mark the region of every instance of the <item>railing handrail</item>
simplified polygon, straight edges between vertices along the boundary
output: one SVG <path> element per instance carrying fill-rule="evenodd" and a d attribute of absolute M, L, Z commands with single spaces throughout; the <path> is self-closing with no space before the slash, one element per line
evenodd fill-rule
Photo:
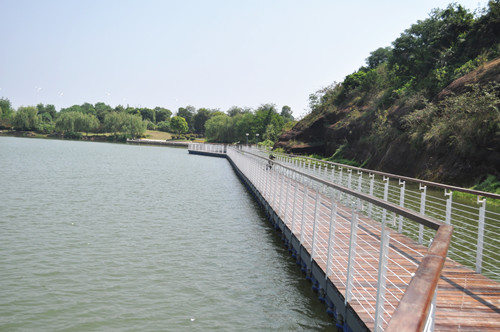
<path fill-rule="evenodd" d="M 408 332 L 421 331 L 425 328 L 426 321 L 431 305 L 435 290 L 439 281 L 441 272 L 445 262 L 453 231 L 453 227 L 449 225 L 441 225 L 438 230 L 430 247 L 427 253 L 423 258 L 420 264 L 390 320 L 386 330 L 388 332 Z M 415 317 L 419 317 L 419 319 L 411 319 Z"/>
<path fill-rule="evenodd" d="M 435 182 L 408 177 L 390 173 L 357 167 L 339 163 L 314 158 L 300 155 L 289 154 L 283 153 L 278 153 L 278 154 L 293 158 L 301 158 L 310 160 L 317 161 L 331 165 L 351 169 L 355 171 L 362 171 L 367 173 L 399 179 L 406 181 L 413 182 L 429 186 L 455 191 L 476 195 L 478 196 L 496 199 L 500 199 L 500 194 L 491 193 L 477 190 L 454 186 L 444 184 Z"/>
<path fill-rule="evenodd" d="M 243 153 L 249 154 L 280 166 L 281 167 L 295 172 L 303 176 L 348 194 L 374 204 L 382 208 L 403 216 L 434 230 L 438 230 L 440 226 L 445 225 L 434 218 L 417 213 L 411 210 L 383 200 L 379 198 L 362 193 L 356 191 L 343 186 L 315 176 L 301 171 L 295 168 L 287 166 L 263 156 L 250 152 L 246 151 Z"/>

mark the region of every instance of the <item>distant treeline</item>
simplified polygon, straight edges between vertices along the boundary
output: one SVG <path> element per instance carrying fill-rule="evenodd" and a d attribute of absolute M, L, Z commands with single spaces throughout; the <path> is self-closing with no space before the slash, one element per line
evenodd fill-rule
<path fill-rule="evenodd" d="M 54 105 L 39 104 L 35 106 L 21 107 L 15 110 L 8 99 L 2 98 L 0 102 L 0 129 L 12 129 L 20 131 L 33 131 L 45 134 L 56 134 L 72 138 L 78 138 L 84 133 L 111 133 L 132 138 L 143 136 L 147 129 L 181 134 L 189 133 L 197 134 L 201 137 L 207 135 L 208 140 L 218 142 L 229 142 L 242 141 L 247 138 L 248 132 L 249 141 L 253 142 L 259 138 L 275 141 L 284 128 L 288 128 L 294 121 L 290 107 L 284 106 L 279 114 L 274 104 L 264 104 L 254 111 L 249 108 L 232 107 L 225 113 L 217 109 L 202 108 L 198 109 L 191 106 L 179 108 L 175 116 L 169 109 L 158 107 L 153 109 L 145 108 L 124 107 L 120 105 L 114 108 L 102 102 L 94 104 L 86 103 L 61 109 L 58 113 Z"/>

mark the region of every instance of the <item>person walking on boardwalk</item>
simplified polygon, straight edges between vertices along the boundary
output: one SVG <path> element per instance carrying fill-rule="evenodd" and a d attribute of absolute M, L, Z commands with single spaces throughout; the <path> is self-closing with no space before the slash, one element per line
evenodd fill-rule
<path fill-rule="evenodd" d="M 270 151 L 269 159 L 267 167 L 270 171 L 271 170 L 273 165 L 273 161 L 275 158 L 276 157 L 272 154 L 272 150 L 273 150 L 271 147 L 271 153 Z"/>

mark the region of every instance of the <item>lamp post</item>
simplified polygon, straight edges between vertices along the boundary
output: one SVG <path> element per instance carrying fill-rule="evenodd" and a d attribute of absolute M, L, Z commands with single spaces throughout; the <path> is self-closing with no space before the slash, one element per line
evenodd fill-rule
<path fill-rule="evenodd" d="M 258 145 L 259 141 L 259 135 L 260 134 L 256 133 L 256 145 Z"/>
<path fill-rule="evenodd" d="M 249 133 L 244 134 L 246 135 L 246 144 L 248 147 L 248 139 Z"/>

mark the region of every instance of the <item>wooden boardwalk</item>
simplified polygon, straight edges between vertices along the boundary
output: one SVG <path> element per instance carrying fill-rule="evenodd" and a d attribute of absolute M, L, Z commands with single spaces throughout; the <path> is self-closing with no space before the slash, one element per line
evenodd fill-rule
<path fill-rule="evenodd" d="M 278 163 L 270 170 L 266 161 L 255 155 L 242 153 L 227 149 L 228 158 L 261 202 L 271 209 L 294 238 L 323 272 L 342 296 L 347 297 L 347 302 L 368 329 L 375 330 L 376 305 L 379 262 L 381 256 L 387 257 L 387 268 L 383 317 L 378 329 L 382 330 L 386 328 L 408 285 L 429 249 L 394 230 L 387 228 L 383 231 L 381 223 L 354 212 L 339 199 L 342 194 L 314 184 L 302 174 L 294 174 L 289 170 L 277 172 Z M 437 289 L 434 331 L 500 331 L 500 283 L 484 276 L 448 258 L 444 265 Z M 355 252 L 352 271 L 348 278 L 349 256 L 352 256 L 352 239 L 356 238 Z M 390 238 L 386 256 L 381 255 L 381 238 Z M 349 283 L 351 292 L 346 294 Z"/>
<path fill-rule="evenodd" d="M 312 255 L 315 262 L 319 265 L 341 294 L 346 294 L 349 247 L 351 234 L 352 209 L 338 203 L 334 206 L 330 197 L 306 187 L 300 182 L 274 172 L 265 171 L 261 164 L 257 169 L 245 174 L 248 178 L 284 223 L 301 242 L 303 247 Z M 435 331 L 500 331 L 500 284 L 447 258 L 438 286 L 435 321 Z M 381 235 L 381 223 L 370 219 L 360 214 L 358 218 L 357 242 L 353 281 L 352 299 L 348 302 L 369 329 L 374 329 L 374 321 L 376 304 L 377 280 Z M 387 274 L 386 297 L 383 327 L 387 325 L 405 290 L 428 248 L 390 229 L 390 244 L 388 252 L 388 264 L 390 268 Z M 336 210 L 333 249 L 328 257 L 328 246 L 330 237 L 332 208 Z M 333 268 L 327 271 L 327 260 L 333 263 Z M 314 222 L 316 215 L 316 231 L 313 236 Z M 313 237 L 316 246 L 312 254 Z"/>

